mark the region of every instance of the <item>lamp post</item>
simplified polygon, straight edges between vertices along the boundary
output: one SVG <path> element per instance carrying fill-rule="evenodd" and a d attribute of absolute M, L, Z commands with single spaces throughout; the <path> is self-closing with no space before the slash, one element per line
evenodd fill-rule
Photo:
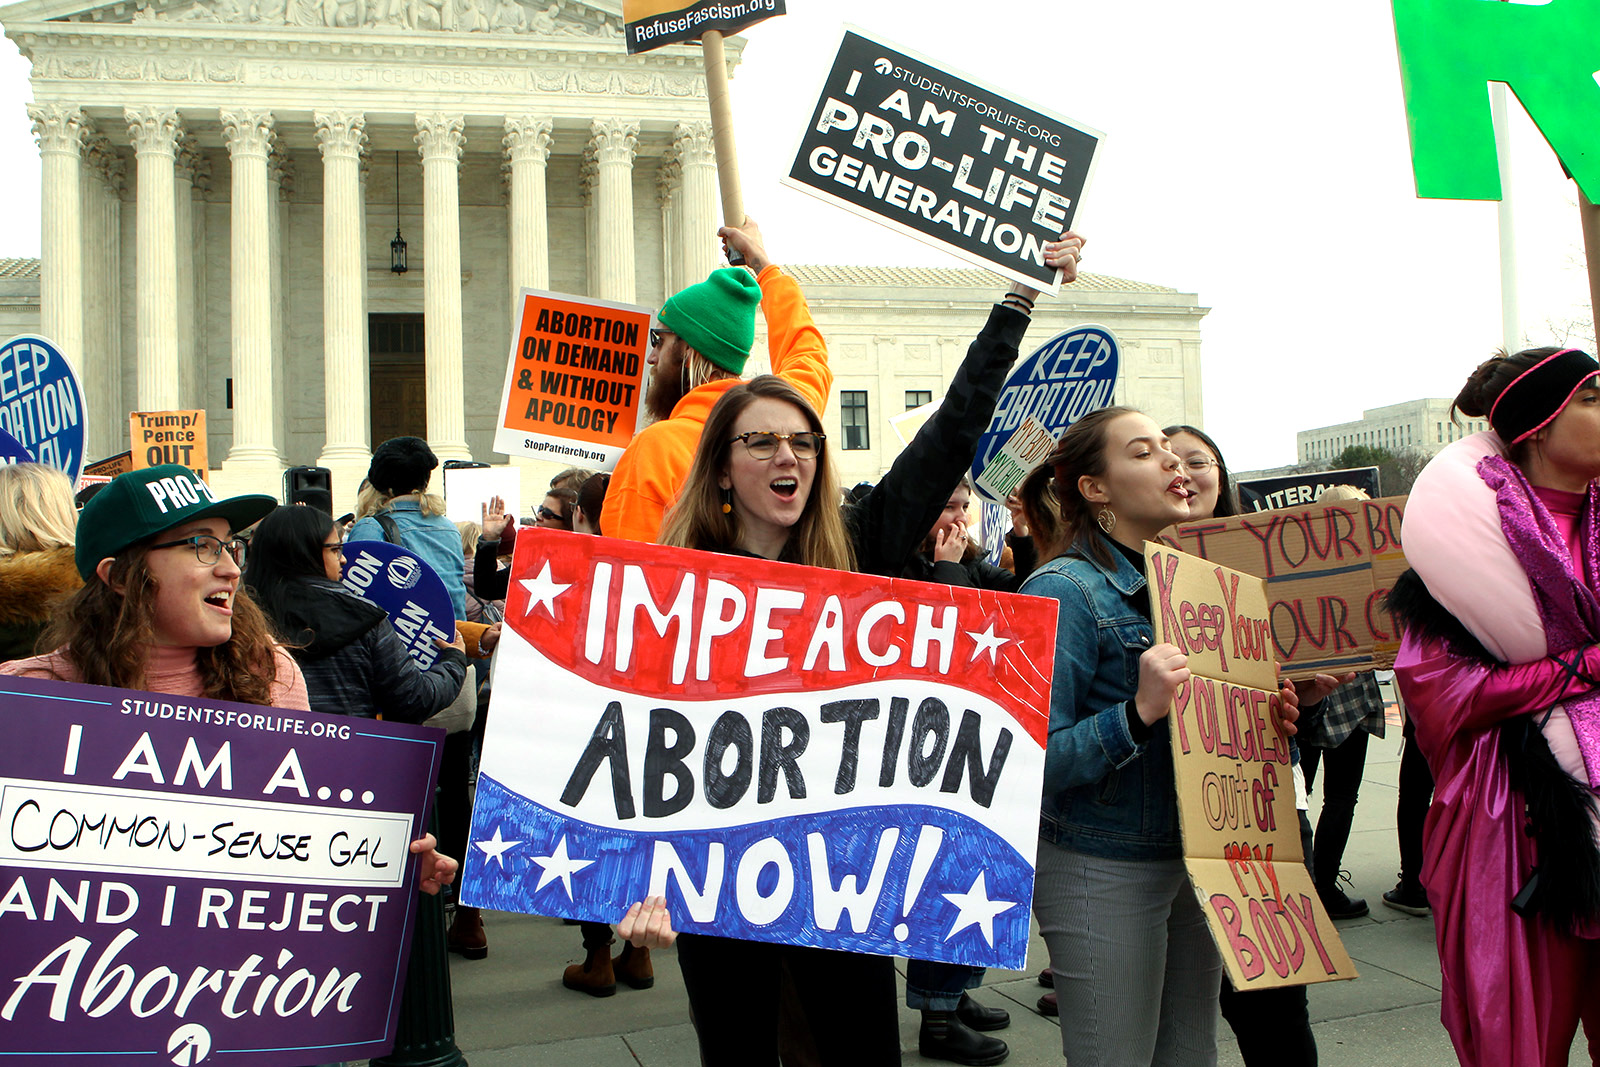
<path fill-rule="evenodd" d="M 395 164 L 396 186 L 395 191 L 396 233 L 390 244 L 391 250 L 391 271 L 396 274 L 403 274 L 408 271 L 407 258 L 407 245 L 401 234 L 400 223 L 399 150 L 395 154 Z"/>

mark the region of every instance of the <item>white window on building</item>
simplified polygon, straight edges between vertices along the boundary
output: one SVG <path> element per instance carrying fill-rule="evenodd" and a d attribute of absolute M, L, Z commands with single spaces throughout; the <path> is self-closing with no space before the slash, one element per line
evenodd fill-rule
<path fill-rule="evenodd" d="M 841 420 L 843 442 L 841 447 L 845 450 L 864 450 L 870 448 L 870 441 L 867 392 L 863 390 L 843 390 L 841 394 Z"/>

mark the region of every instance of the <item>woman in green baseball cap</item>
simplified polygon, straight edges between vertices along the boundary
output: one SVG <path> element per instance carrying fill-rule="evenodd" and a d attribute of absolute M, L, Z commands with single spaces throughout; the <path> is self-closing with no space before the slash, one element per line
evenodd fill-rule
<path fill-rule="evenodd" d="M 295 661 L 275 639 L 266 617 L 240 588 L 244 543 L 233 536 L 274 510 L 278 501 L 267 495 L 244 495 L 219 500 L 194 472 L 179 465 L 162 465 L 119 475 L 84 506 L 78 521 L 75 563 L 86 584 L 66 602 L 46 631 L 43 639 L 56 647 L 47 654 L 0 664 L 0 674 L 76 682 L 310 711 L 305 681 Z M 431 834 L 411 843 L 411 852 L 421 854 L 419 887 L 430 894 L 454 880 L 457 862 L 438 853 Z"/>

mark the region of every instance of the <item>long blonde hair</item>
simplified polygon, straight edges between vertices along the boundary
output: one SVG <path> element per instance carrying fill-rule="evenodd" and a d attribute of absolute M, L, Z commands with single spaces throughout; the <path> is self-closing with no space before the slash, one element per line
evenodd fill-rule
<path fill-rule="evenodd" d="M 372 516 L 379 512 L 390 508 L 397 495 L 386 493 L 364 482 L 358 493 L 355 513 L 357 520 Z M 443 498 L 436 494 L 424 491 L 413 494 L 398 494 L 398 496 L 416 495 L 421 513 L 425 516 L 438 516 L 446 513 L 446 504 Z"/>
<path fill-rule="evenodd" d="M 70 479 L 57 468 L 37 463 L 20 463 L 0 467 L 0 557 L 72 547 L 75 542 L 77 515 Z"/>
<path fill-rule="evenodd" d="M 727 551 L 738 548 L 741 534 L 737 511 L 724 512 L 720 476 L 729 467 L 733 427 L 740 415 L 758 398 L 788 402 L 802 412 L 813 432 L 824 433 L 820 417 L 802 395 L 784 379 L 765 374 L 727 390 L 710 412 L 685 483 L 674 506 L 667 513 L 659 539 L 662 544 L 714 551 Z M 840 570 L 855 569 L 853 545 L 838 508 L 838 477 L 825 444 L 818 454 L 811 491 L 780 558 L 788 562 Z"/>

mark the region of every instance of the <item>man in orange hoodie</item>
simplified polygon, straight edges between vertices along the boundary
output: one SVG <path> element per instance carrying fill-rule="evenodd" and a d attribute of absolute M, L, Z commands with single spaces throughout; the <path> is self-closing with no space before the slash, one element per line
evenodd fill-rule
<path fill-rule="evenodd" d="M 825 343 L 813 321 L 798 283 L 768 259 L 757 225 L 747 217 L 742 227 L 724 227 L 718 231 L 725 244 L 743 255 L 747 267 L 725 267 L 668 299 L 658 313 L 659 330 L 653 331 L 648 363 L 654 367 L 645 400 L 646 411 L 657 420 L 635 436 L 619 460 L 606 494 L 601 532 L 607 536 L 650 542 L 656 541 L 664 513 L 677 498 L 711 409 L 728 389 L 739 383 L 754 339 L 754 311 L 758 302 L 766 319 L 772 372 L 796 387 L 821 415 L 833 384 Z"/>

